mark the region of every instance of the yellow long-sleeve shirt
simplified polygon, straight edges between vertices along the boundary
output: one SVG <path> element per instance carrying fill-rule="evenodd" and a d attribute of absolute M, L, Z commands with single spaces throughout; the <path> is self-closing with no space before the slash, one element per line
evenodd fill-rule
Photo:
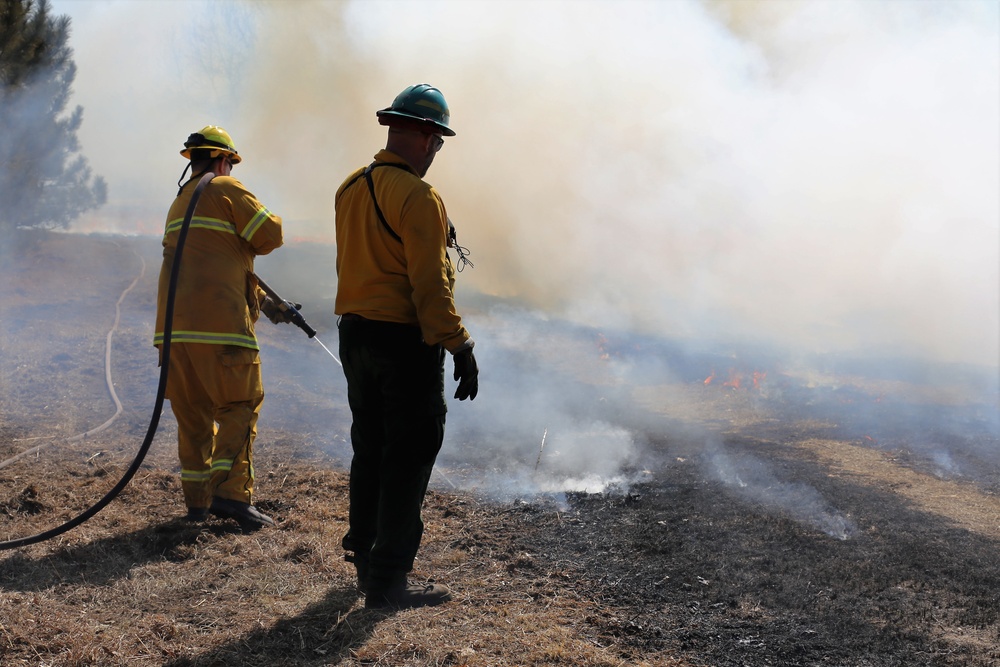
<path fill-rule="evenodd" d="M 237 180 L 228 176 L 218 176 L 203 190 L 186 236 L 176 290 L 171 342 L 226 344 L 258 349 L 254 325 L 259 316 L 259 291 L 254 273 L 254 256 L 268 254 L 283 243 L 281 218 L 271 213 Z M 162 344 L 167 294 L 179 234 L 185 214 L 197 184 L 196 178 L 185 184 L 169 209 L 163 240 L 163 261 L 160 274 L 154 344 Z"/>
<path fill-rule="evenodd" d="M 350 175 L 339 188 L 336 197 L 336 224 L 338 289 L 335 307 L 336 314 L 353 313 L 373 320 L 418 325 L 427 344 L 441 344 L 452 353 L 471 338 L 456 310 L 454 299 L 455 272 L 447 252 L 448 227 L 446 210 L 439 194 L 416 174 L 404 160 L 390 151 L 382 150 L 375 157 L 376 163 L 391 163 L 404 167 L 386 166 L 373 169 L 372 176 L 377 202 L 389 226 L 400 239 L 394 238 L 379 220 L 362 168 Z"/>

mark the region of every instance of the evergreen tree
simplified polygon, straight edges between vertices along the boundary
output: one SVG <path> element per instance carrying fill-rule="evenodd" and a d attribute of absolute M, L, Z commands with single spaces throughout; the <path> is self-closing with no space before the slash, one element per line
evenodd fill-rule
<path fill-rule="evenodd" d="M 0 0 L 0 203 L 0 228 L 63 228 L 84 212 L 102 206 L 108 197 L 104 178 L 93 176 L 85 158 L 81 155 L 76 134 L 82 122 L 83 110 L 79 105 L 66 114 L 76 69 L 68 43 L 70 18 L 66 16 L 52 17 L 48 0 Z"/>

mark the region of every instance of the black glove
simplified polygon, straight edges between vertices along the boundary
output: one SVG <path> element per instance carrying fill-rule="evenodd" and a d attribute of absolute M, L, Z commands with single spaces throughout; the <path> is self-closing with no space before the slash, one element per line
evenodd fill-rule
<path fill-rule="evenodd" d="M 474 400 L 478 392 L 478 366 L 472 348 L 470 347 L 453 355 L 454 361 L 454 369 L 453 380 L 460 381 L 454 397 L 460 400 L 470 399 Z"/>
<path fill-rule="evenodd" d="M 285 300 L 281 302 L 277 302 L 268 295 L 261 303 L 261 312 L 274 324 L 293 322 L 294 314 L 295 311 L 301 310 L 302 305 Z"/>

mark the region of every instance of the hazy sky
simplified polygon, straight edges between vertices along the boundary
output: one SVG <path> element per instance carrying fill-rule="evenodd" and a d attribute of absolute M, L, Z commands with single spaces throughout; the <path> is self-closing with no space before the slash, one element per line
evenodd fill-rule
<path fill-rule="evenodd" d="M 79 229 L 158 233 L 184 164 L 178 153 L 186 136 L 208 123 L 226 126 L 245 159 L 234 174 L 282 217 L 290 239 L 332 239 L 332 194 L 348 171 L 367 163 L 385 140 L 373 114 L 408 84 L 427 82 L 440 87 L 450 103 L 456 137 L 449 139 L 427 177 L 442 194 L 477 267 L 462 274 L 463 283 L 487 293 L 521 296 L 547 312 L 585 322 L 685 338 L 741 337 L 812 350 L 882 351 L 996 365 L 1000 362 L 1000 7 L 996 2 L 807 1 L 531 2 L 254 2 L 58 0 L 53 10 L 72 16 L 77 79 L 73 101 L 86 109 L 80 137 L 84 153 L 109 185 L 109 206 L 80 223 Z"/>

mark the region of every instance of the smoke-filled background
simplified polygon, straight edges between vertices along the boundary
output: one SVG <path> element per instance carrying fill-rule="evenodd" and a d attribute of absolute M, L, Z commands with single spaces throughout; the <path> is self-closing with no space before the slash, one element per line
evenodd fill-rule
<path fill-rule="evenodd" d="M 698 339 L 759 339 L 799 349 L 906 353 L 938 360 L 997 365 L 1000 262 L 1000 20 L 995 2 L 422 2 L 54 2 L 54 11 L 71 15 L 78 74 L 74 100 L 86 109 L 80 136 L 83 152 L 109 183 L 110 204 L 79 227 L 157 234 L 183 163 L 176 151 L 187 134 L 211 122 L 228 128 L 245 158 L 237 175 L 286 221 L 289 238 L 332 240 L 332 192 L 350 170 L 368 161 L 385 139 L 373 115 L 408 84 L 427 81 L 441 88 L 449 101 L 456 131 L 427 178 L 441 191 L 464 244 L 473 249 L 476 270 L 462 275 L 462 288 L 526 299 L 550 312 L 588 323 Z"/>
<path fill-rule="evenodd" d="M 454 436 L 509 459 L 510 441 L 528 470 L 544 444 L 546 463 L 583 488 L 590 472 L 608 476 L 630 460 L 638 436 L 598 411 L 616 414 L 633 400 L 622 387 L 662 370 L 661 380 L 676 376 L 650 343 L 669 341 L 671 354 L 753 347 L 787 363 L 816 354 L 974 366 L 995 379 L 1000 360 L 1000 6 L 987 0 L 936 2 L 764 1 L 574 2 L 205 2 L 53 1 L 54 13 L 71 15 L 77 76 L 73 101 L 85 108 L 81 150 L 109 186 L 109 205 L 75 224 L 77 230 L 159 235 L 185 161 L 177 154 L 186 135 L 210 123 L 226 127 L 244 159 L 234 174 L 285 220 L 286 238 L 316 248 L 333 240 L 333 193 L 344 177 L 383 147 L 385 134 L 373 115 L 407 85 L 427 81 L 445 92 L 457 136 L 448 140 L 426 178 L 440 191 L 476 266 L 459 275 L 459 308 L 466 309 L 483 371 L 481 397 L 473 404 L 453 405 Z M 333 297 L 333 264 L 306 266 L 292 243 L 259 263 L 262 272 L 297 272 Z M 593 342 L 592 331 L 635 343 L 618 362 Z M 333 307 L 330 298 L 306 303 L 306 314 Z M 591 367 L 577 360 L 609 355 L 613 363 Z"/>

